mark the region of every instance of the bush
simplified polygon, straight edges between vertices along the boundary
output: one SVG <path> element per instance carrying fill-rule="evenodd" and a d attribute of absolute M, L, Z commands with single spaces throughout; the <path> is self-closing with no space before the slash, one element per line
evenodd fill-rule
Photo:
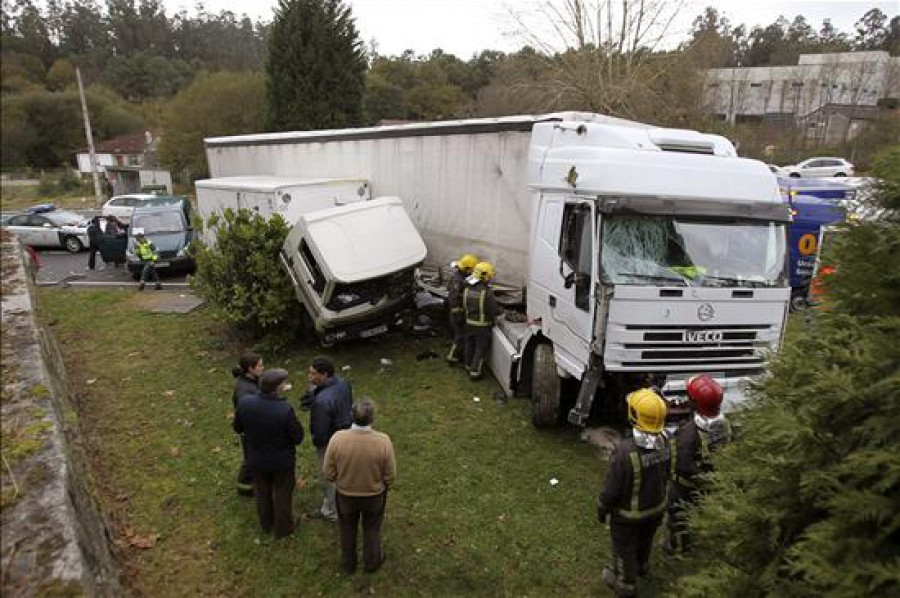
<path fill-rule="evenodd" d="M 207 301 L 219 318 L 235 326 L 242 335 L 257 337 L 274 332 L 285 337 L 291 336 L 300 330 L 302 307 L 296 299 L 288 275 L 281 266 L 279 253 L 290 228 L 278 214 L 267 220 L 245 209 L 236 212 L 227 208 L 221 218 L 214 214 L 206 225 L 215 232 L 216 242 L 212 248 L 196 240 L 192 249 L 197 265 L 196 275 L 191 279 L 192 287 Z"/>
<path fill-rule="evenodd" d="M 716 473 L 711 476 L 711 489 L 691 517 L 695 549 L 680 569 L 688 573 L 676 582 L 674 593 L 679 596 L 900 596 L 900 359 L 900 305 L 897 257 L 900 221 L 887 210 L 898 205 L 898 151 L 892 150 L 875 161 L 877 174 L 884 177 L 870 206 L 881 218 L 848 224 L 836 243 L 833 257 L 838 269 L 827 289 L 829 311 L 814 313 L 805 331 L 791 338 L 772 367 L 771 376 L 755 388 L 755 397 L 743 415 L 741 439 L 716 454 Z"/>

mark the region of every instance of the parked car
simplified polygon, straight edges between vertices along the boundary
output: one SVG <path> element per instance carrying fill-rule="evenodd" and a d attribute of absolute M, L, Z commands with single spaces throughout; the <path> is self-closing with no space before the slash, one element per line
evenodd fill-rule
<path fill-rule="evenodd" d="M 7 216 L 2 222 L 2 228 L 16 234 L 24 244 L 39 247 L 63 248 L 73 253 L 79 252 L 89 245 L 87 230 L 88 221 L 82 216 L 76 213 L 52 208 L 52 206 L 43 205 L 30 208 L 25 213 Z"/>
<path fill-rule="evenodd" d="M 194 272 L 195 262 L 188 252 L 189 246 L 193 237 L 193 233 L 181 205 L 163 205 L 135 209 L 132 216 L 125 254 L 129 271 L 135 280 L 139 278 L 144 265 L 137 257 L 134 251 L 137 235 L 143 233 L 154 245 L 159 258 L 156 264 L 157 269 L 160 273 L 169 272 Z"/>
<path fill-rule="evenodd" d="M 102 215 L 107 216 L 114 216 L 126 224 L 130 223 L 132 216 L 132 212 L 137 208 L 162 205 L 180 205 L 184 207 L 186 218 L 189 218 L 189 203 L 185 198 L 176 196 L 148 194 L 127 194 L 113 197 L 105 203 L 102 209 Z"/>
<path fill-rule="evenodd" d="M 854 166 L 846 160 L 842 158 L 830 157 L 823 157 L 819 158 L 811 158 L 797 164 L 783 167 L 788 176 L 798 178 L 837 177 L 844 177 L 853 176 L 854 172 Z"/>

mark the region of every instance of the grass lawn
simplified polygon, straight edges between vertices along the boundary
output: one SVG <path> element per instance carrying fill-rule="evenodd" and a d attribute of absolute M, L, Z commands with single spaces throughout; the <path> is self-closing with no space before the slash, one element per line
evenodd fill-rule
<path fill-rule="evenodd" d="M 368 393 L 377 403 L 376 427 L 392 436 L 397 454 L 399 479 L 389 498 L 384 531 L 388 561 L 378 574 L 340 574 L 337 525 L 316 520 L 304 521 L 291 538 L 277 541 L 260 534 L 252 500 L 236 496 L 234 484 L 240 449 L 230 426 L 232 378 L 229 371 L 242 348 L 202 311 L 187 315 L 154 314 L 141 310 L 141 294 L 123 291 L 40 290 L 40 317 L 50 325 L 62 348 L 92 466 L 94 486 L 103 508 L 115 524 L 127 584 L 143 595 L 236 595 L 295 596 L 376 594 L 384 596 L 572 596 L 607 595 L 599 576 L 609 554 L 608 535 L 596 521 L 594 503 L 605 467 L 591 447 L 579 441 L 575 430 L 537 431 L 530 424 L 527 401 L 516 399 L 504 405 L 493 400 L 494 381 L 471 383 L 460 370 L 447 368 L 442 359 L 416 360 L 427 349 L 443 355 L 443 340 L 394 337 L 337 348 L 330 353 L 338 367 L 347 365 L 356 396 Z M 295 513 L 300 516 L 318 505 L 320 497 L 313 479 L 315 455 L 308 437 L 299 450 Z M 267 367 L 286 366 L 295 385 L 288 398 L 296 405 L 313 347 L 300 346 L 288 353 L 264 356 Z M 128 547 L 128 537 L 140 539 L 159 533 L 155 548 Z M 381 371 L 380 358 L 393 359 L 391 371 Z M 649 580 L 647 596 L 659 593 L 653 580 Z M 308 414 L 298 412 L 308 432 Z"/>
<path fill-rule="evenodd" d="M 40 193 L 38 185 L 16 185 L 4 184 L 0 190 L 0 211 L 7 212 L 15 212 L 36 204 L 51 203 L 62 209 L 92 209 L 96 207 L 96 203 L 92 193 L 74 192 L 76 194 L 60 195 L 55 194 L 48 195 Z"/>

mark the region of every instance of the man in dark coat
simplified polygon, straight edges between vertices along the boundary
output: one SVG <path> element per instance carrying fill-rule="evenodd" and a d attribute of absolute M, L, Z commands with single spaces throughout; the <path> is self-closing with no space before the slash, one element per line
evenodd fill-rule
<path fill-rule="evenodd" d="M 88 252 L 89 252 L 88 264 L 87 268 L 94 271 L 96 264 L 96 255 L 99 251 L 100 238 L 102 234 L 101 220 L 101 216 L 95 216 L 91 218 L 87 227 L 87 234 L 89 242 Z"/>
<path fill-rule="evenodd" d="M 331 521 L 337 521 L 337 515 L 334 483 L 327 480 L 322 470 L 326 449 L 331 438 L 337 431 L 349 428 L 353 422 L 352 409 L 352 390 L 348 382 L 335 375 L 333 363 L 325 357 L 319 356 L 313 359 L 308 369 L 308 379 L 315 386 L 310 407 L 310 429 L 317 456 L 319 482 L 323 493 L 322 506 L 311 514 Z"/>
<path fill-rule="evenodd" d="M 304 431 L 291 405 L 282 398 L 287 386 L 288 372 L 281 368 L 264 371 L 260 380 L 260 394 L 240 397 L 233 425 L 235 432 L 246 435 L 248 447 L 248 461 L 253 474 L 253 484 L 258 516 L 263 532 L 274 531 L 275 538 L 291 535 L 294 528 L 292 509 L 292 498 L 295 485 L 296 447 L 304 439 Z"/>

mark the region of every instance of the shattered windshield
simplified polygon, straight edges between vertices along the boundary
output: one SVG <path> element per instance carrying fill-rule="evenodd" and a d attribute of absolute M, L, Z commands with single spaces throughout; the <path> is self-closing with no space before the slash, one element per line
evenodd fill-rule
<path fill-rule="evenodd" d="M 706 219 L 690 217 L 637 215 L 616 215 L 603 218 L 602 233 L 602 274 L 605 284 L 620 284 L 674 286 L 739 286 L 750 287 L 777 286 L 782 284 L 785 267 L 785 224 L 765 221 Z"/>

